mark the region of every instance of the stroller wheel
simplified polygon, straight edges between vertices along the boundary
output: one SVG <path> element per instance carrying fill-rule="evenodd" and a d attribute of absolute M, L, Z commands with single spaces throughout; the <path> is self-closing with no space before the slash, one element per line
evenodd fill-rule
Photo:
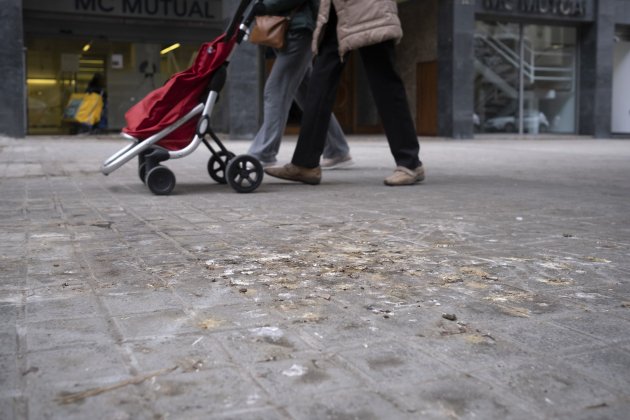
<path fill-rule="evenodd" d="M 210 177 L 218 183 L 223 184 L 227 184 L 226 176 L 225 176 L 227 167 L 229 161 L 235 157 L 234 153 L 228 152 L 220 151 L 217 153 L 212 155 L 209 160 L 207 167 Z"/>
<path fill-rule="evenodd" d="M 228 184 L 236 191 L 240 193 L 249 193 L 254 191 L 261 184 L 264 174 L 262 164 L 255 157 L 248 155 L 239 155 L 233 159 L 228 163 L 226 176 Z"/>
<path fill-rule="evenodd" d="M 144 183 L 145 183 L 146 177 L 146 163 L 140 163 L 138 167 L 138 173 L 140 180 Z"/>
<path fill-rule="evenodd" d="M 146 184 L 152 193 L 156 195 L 166 195 L 170 194 L 174 187 L 176 182 L 174 174 L 167 167 L 159 165 L 151 169 L 146 175 Z"/>

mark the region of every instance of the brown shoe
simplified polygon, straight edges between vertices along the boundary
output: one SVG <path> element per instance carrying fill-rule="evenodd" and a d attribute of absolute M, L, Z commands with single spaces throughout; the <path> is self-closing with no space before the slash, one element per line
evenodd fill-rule
<path fill-rule="evenodd" d="M 311 168 L 307 168 L 295 165 L 291 163 L 288 163 L 283 166 L 268 167 L 264 169 L 265 173 L 271 176 L 287 180 L 296 181 L 312 185 L 316 185 L 320 183 L 321 179 L 321 167 Z"/>
<path fill-rule="evenodd" d="M 425 177 L 424 168 L 423 166 L 419 166 L 412 170 L 401 166 L 397 166 L 393 174 L 388 177 L 384 180 L 385 185 L 391 186 L 395 186 L 412 185 L 423 181 Z"/>

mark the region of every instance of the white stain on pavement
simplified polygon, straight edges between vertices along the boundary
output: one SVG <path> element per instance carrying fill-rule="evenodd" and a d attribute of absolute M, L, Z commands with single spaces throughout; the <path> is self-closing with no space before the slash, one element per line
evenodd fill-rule
<path fill-rule="evenodd" d="M 282 371 L 283 375 L 291 377 L 302 376 L 307 373 L 307 368 L 303 366 L 295 364 L 293 364 L 290 368 Z"/>
<path fill-rule="evenodd" d="M 278 341 L 284 336 L 284 332 L 280 328 L 276 327 L 262 327 L 249 330 L 258 336 L 267 338 L 273 341 Z"/>

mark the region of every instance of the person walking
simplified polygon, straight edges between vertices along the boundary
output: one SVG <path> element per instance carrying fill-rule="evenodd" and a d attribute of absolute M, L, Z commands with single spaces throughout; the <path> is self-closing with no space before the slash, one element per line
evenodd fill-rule
<path fill-rule="evenodd" d="M 292 15 L 284 49 L 274 49 L 276 59 L 264 88 L 264 109 L 263 122 L 247 153 L 259 159 L 265 168 L 277 163 L 277 156 L 288 119 L 291 106 L 294 100 L 300 108 L 304 109 L 311 72 L 313 55 L 311 48 L 312 35 L 319 3 L 319 0 L 260 0 L 253 6 L 255 15 Z M 324 133 L 325 144 L 321 166 L 332 169 L 348 166 L 353 163 L 344 134 L 336 118 L 329 115 Z"/>
<path fill-rule="evenodd" d="M 321 0 L 316 27 L 313 36 L 313 48 L 316 54 L 303 115 L 302 124 L 296 147 L 291 162 L 283 166 L 267 167 L 265 173 L 278 178 L 315 185 L 321 182 L 321 168 L 319 160 L 324 148 L 325 132 L 335 100 L 346 56 L 352 49 L 359 51 L 386 135 L 396 166 L 394 173 L 385 179 L 384 183 L 389 186 L 410 185 L 423 181 L 425 176 L 424 168 L 419 158 L 420 147 L 409 108 L 403 83 L 395 68 L 395 43 L 403 36 L 395 0 Z"/>

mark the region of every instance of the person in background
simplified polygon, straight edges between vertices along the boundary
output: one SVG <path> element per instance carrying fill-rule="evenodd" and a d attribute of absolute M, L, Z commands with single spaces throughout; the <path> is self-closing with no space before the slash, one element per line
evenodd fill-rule
<path fill-rule="evenodd" d="M 300 108 L 304 108 L 311 71 L 313 55 L 311 49 L 312 34 L 319 2 L 318 0 L 261 0 L 253 5 L 255 15 L 292 15 L 284 49 L 274 51 L 276 58 L 264 88 L 264 109 L 263 122 L 247 153 L 259 159 L 265 168 L 276 163 L 281 141 L 288 121 L 290 108 L 294 100 Z M 353 163 L 344 134 L 336 118 L 329 115 L 324 132 L 325 145 L 321 167 L 333 169 L 348 166 Z"/>
<path fill-rule="evenodd" d="M 105 88 L 105 79 L 102 73 L 95 73 L 88 84 L 85 93 L 96 93 L 102 96 L 103 105 L 99 121 L 91 127 L 82 123 L 79 132 L 94 134 L 105 132 L 107 128 L 107 94 Z"/>
<path fill-rule="evenodd" d="M 384 183 L 389 186 L 410 185 L 423 181 L 425 176 L 423 165 L 419 158 L 419 146 L 403 83 L 395 68 L 395 43 L 403 36 L 395 0 L 321 0 L 316 27 L 313 36 L 313 46 L 316 56 L 308 89 L 306 103 L 303 109 L 302 125 L 291 163 L 281 166 L 265 168 L 265 172 L 274 177 L 316 185 L 321 182 L 321 168 L 319 160 L 324 148 L 325 132 L 335 100 L 346 56 L 352 50 L 359 51 L 396 166 L 393 174 L 385 179 Z"/>

